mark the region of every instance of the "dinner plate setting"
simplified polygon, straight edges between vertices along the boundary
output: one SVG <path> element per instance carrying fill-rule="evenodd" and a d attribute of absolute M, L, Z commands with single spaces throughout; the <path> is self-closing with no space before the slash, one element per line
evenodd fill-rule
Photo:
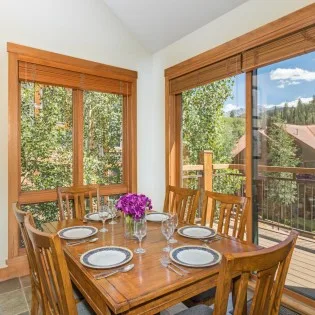
<path fill-rule="evenodd" d="M 157 222 L 162 222 L 162 221 L 167 219 L 171 216 L 167 213 L 161 212 L 150 212 L 145 215 L 146 219 L 146 221 Z"/>
<path fill-rule="evenodd" d="M 170 257 L 172 261 L 181 265 L 191 267 L 206 267 L 214 265 L 221 261 L 222 257 L 220 253 L 208 247 L 191 245 L 183 246 L 173 249 L 170 253 Z"/>
<path fill-rule="evenodd" d="M 133 257 L 133 253 L 128 248 L 116 246 L 104 246 L 106 247 L 101 247 L 90 250 L 86 252 L 80 257 L 80 261 L 84 266 L 96 269 L 107 269 L 117 267 L 122 265 L 130 261 Z"/>
<path fill-rule="evenodd" d="M 93 212 L 95 213 L 89 213 L 84 216 L 84 217 L 86 220 L 95 221 L 102 221 L 100 217 L 98 212 Z"/>
<path fill-rule="evenodd" d="M 75 226 L 71 227 L 65 228 L 59 231 L 58 232 L 59 237 L 65 239 L 70 240 L 74 240 L 86 238 L 96 234 L 98 231 L 98 229 L 92 226 Z"/>
<path fill-rule="evenodd" d="M 179 228 L 177 231 L 180 235 L 188 238 L 199 239 L 204 239 L 213 237 L 216 235 L 216 231 L 214 229 L 202 226 L 186 226 Z"/>

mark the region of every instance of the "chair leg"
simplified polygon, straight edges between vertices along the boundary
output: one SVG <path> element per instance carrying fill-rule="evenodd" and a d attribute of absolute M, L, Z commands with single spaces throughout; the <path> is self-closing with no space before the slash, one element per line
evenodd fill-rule
<path fill-rule="evenodd" d="M 38 300 L 37 292 L 36 291 L 36 287 L 35 289 L 33 285 L 32 287 L 32 298 L 31 311 L 31 315 L 38 315 L 39 313 L 39 308 L 40 304 Z"/>

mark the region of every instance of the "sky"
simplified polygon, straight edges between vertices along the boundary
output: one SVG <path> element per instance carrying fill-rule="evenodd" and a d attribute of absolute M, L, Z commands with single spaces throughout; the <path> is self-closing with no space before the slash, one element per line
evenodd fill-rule
<path fill-rule="evenodd" d="M 303 102 L 309 102 L 315 94 L 315 52 L 312 52 L 267 66 L 258 69 L 257 73 L 258 93 L 258 106 L 263 107 L 267 109 L 274 108 L 274 106 L 283 107 L 286 101 L 289 106 L 296 106 L 297 102 L 300 97 Z M 226 112 L 239 109 L 245 109 L 245 74 L 241 74 L 235 77 L 235 84 L 233 88 L 234 97 L 226 100 L 224 107 L 224 111 Z"/>

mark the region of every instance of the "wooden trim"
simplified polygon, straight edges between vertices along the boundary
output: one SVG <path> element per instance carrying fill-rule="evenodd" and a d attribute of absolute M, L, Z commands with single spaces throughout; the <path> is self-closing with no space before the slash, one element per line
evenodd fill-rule
<path fill-rule="evenodd" d="M 0 268 L 0 282 L 3 281 L 14 278 L 19 277 L 21 277 L 29 274 L 29 266 L 27 258 L 27 257 L 24 253 L 24 255 L 11 258 L 8 259 L 7 262 L 8 267 L 4 268 Z"/>
<path fill-rule="evenodd" d="M 175 123 L 174 121 L 175 129 L 175 161 L 177 168 L 176 166 L 175 182 L 177 187 L 181 187 L 182 181 L 182 162 L 181 164 L 182 158 L 182 149 L 181 151 L 182 145 L 182 139 L 181 141 L 182 135 L 182 94 L 177 94 L 175 97 Z"/>
<path fill-rule="evenodd" d="M 57 194 L 56 190 L 45 190 L 41 191 L 29 191 L 21 192 L 18 199 L 20 204 L 28 204 L 46 202 L 57 202 Z M 125 184 L 116 184 L 114 185 L 104 185 L 100 186 L 100 191 L 101 195 L 112 195 L 124 193 L 128 192 L 129 190 L 128 186 Z"/>
<path fill-rule="evenodd" d="M 9 145 L 8 152 L 8 208 L 8 224 L 10 228 L 8 230 L 8 255 L 9 259 L 18 255 L 18 250 L 19 236 L 18 225 L 15 219 L 12 209 L 12 203 L 17 201 L 20 188 L 20 178 L 19 174 L 20 164 L 20 136 L 20 122 L 19 124 L 20 111 L 19 106 L 16 106 L 19 102 L 18 66 L 17 54 L 9 54 L 8 59 L 8 102 L 8 141 Z"/>
<path fill-rule="evenodd" d="M 246 140 L 245 138 L 246 143 L 245 150 L 245 159 L 246 167 L 245 171 L 246 179 L 246 196 L 249 198 L 248 203 L 249 201 L 248 209 L 250 209 L 248 212 L 248 218 L 246 224 L 246 240 L 252 242 L 253 238 L 253 230 L 252 221 L 253 217 L 252 196 L 252 154 L 252 72 L 247 72 L 246 75 L 246 130 L 245 134 Z"/>
<path fill-rule="evenodd" d="M 125 69 L 82 59 L 68 56 L 57 53 L 47 51 L 39 49 L 29 47 L 8 42 L 7 45 L 7 52 L 18 54 L 19 60 L 52 67 L 65 69 L 81 73 L 85 73 L 99 76 L 103 77 L 116 79 L 130 82 L 137 78 L 137 72 L 132 70 Z"/>
<path fill-rule="evenodd" d="M 73 185 L 83 185 L 83 127 L 84 129 L 83 116 L 84 111 L 83 108 L 83 90 L 73 90 L 73 101 L 72 99 L 73 107 L 72 106 L 73 114 L 73 129 L 72 133 L 73 141 Z"/>
<path fill-rule="evenodd" d="M 137 134 L 137 82 L 135 79 L 132 83 L 132 91 L 128 112 L 128 125 L 127 132 L 129 133 L 128 140 L 128 146 L 129 162 L 129 175 L 128 192 L 137 192 Z"/>
<path fill-rule="evenodd" d="M 314 25 L 315 4 L 311 4 L 288 15 L 269 23 L 230 41 L 205 52 L 177 64 L 165 70 L 165 75 L 168 79 L 172 79 L 219 61 L 247 50 L 300 30 L 309 26 Z"/>

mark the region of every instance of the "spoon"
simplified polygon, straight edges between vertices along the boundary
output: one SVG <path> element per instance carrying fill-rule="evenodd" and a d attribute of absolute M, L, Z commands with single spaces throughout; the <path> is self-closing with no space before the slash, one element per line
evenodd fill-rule
<path fill-rule="evenodd" d="M 92 243 L 97 241 L 99 239 L 97 238 L 92 238 L 92 239 L 80 241 L 68 242 L 67 245 L 70 246 L 78 245 L 84 243 Z"/>
<path fill-rule="evenodd" d="M 97 280 L 104 278 L 106 278 L 117 273 L 122 272 L 124 273 L 129 271 L 134 268 L 134 264 L 130 264 L 123 267 L 117 269 L 111 272 L 105 272 L 97 274 L 93 277 Z"/>

